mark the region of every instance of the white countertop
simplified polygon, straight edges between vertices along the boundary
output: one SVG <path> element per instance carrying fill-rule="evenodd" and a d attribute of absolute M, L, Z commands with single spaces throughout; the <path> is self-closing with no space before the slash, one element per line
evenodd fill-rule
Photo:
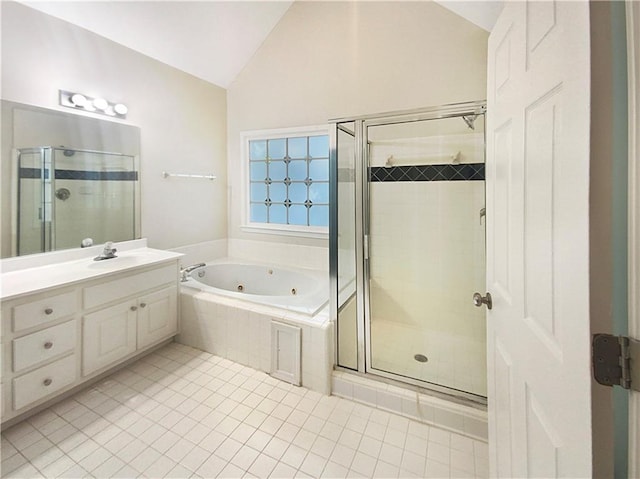
<path fill-rule="evenodd" d="M 92 260 L 95 255 L 83 258 L 26 268 L 8 272 L 3 272 L 0 277 L 0 299 L 4 301 L 23 295 L 37 292 L 55 287 L 68 285 L 96 278 L 117 272 L 122 272 L 179 258 L 183 254 L 144 247 L 117 252 L 115 258 L 99 261 Z"/>

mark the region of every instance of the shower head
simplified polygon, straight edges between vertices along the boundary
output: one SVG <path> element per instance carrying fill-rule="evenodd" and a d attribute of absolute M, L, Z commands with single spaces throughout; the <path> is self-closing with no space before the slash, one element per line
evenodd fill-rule
<path fill-rule="evenodd" d="M 461 117 L 466 124 L 469 128 L 469 129 L 473 130 L 475 129 L 474 124 L 475 121 L 477 117 L 477 115 L 464 115 Z"/>

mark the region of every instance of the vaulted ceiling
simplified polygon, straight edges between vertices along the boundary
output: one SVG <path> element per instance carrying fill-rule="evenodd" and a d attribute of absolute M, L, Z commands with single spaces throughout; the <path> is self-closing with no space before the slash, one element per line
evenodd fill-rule
<path fill-rule="evenodd" d="M 26 5 L 85 28 L 118 43 L 219 86 L 226 88 L 230 85 L 288 9 L 293 2 L 282 0 L 268 1 L 92 1 L 21 1 Z M 502 7 L 502 1 L 464 1 L 442 0 L 437 2 L 486 30 L 490 30 Z"/>

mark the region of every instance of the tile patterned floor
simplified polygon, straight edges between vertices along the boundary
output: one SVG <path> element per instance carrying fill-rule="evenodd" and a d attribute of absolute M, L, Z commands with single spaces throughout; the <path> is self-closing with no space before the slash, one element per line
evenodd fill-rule
<path fill-rule="evenodd" d="M 190 478 L 396 477 L 488 477 L 487 444 L 344 399 L 326 396 L 276 380 L 266 374 L 180 344 L 172 343 L 96 384 L 3 432 L 1 442 L 2 478 L 48 477 L 53 478 L 107 477 Z"/>

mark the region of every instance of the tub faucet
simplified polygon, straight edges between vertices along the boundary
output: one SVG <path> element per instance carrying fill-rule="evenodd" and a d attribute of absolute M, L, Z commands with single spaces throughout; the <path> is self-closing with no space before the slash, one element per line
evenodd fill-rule
<path fill-rule="evenodd" d="M 94 261 L 98 261 L 103 260 L 115 258 L 117 257 L 115 254 L 117 250 L 117 249 L 113 247 L 113 242 L 111 241 L 107 241 L 104 246 L 103 252 L 101 254 L 94 258 Z"/>
<path fill-rule="evenodd" d="M 206 266 L 206 263 L 199 263 L 197 264 L 192 265 L 180 269 L 180 281 L 185 283 L 188 279 L 188 274 L 195 270 Z"/>

